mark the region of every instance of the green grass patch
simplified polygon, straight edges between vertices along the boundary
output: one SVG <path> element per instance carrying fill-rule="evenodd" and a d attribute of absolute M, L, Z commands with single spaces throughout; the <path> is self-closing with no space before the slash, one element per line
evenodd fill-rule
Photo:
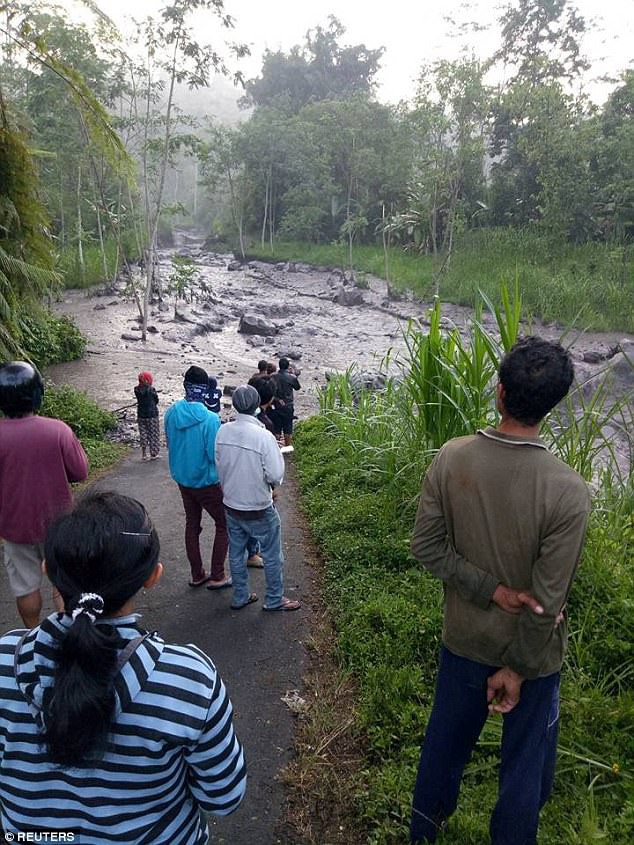
<path fill-rule="evenodd" d="M 41 411 L 42 415 L 63 420 L 75 433 L 80 440 L 88 456 L 91 477 L 104 471 L 121 459 L 129 448 L 123 444 L 109 441 L 103 436 L 115 427 L 117 420 L 114 414 L 103 409 L 84 392 L 67 385 L 56 386 L 47 385 Z"/>
<path fill-rule="evenodd" d="M 439 291 L 441 300 L 466 305 L 473 305 L 482 289 L 494 302 L 499 302 L 500 283 L 518 281 L 524 305 L 524 316 L 600 331 L 634 331 L 634 261 L 631 251 L 593 243 L 581 245 L 554 243 L 537 229 L 484 229 L 466 233 L 460 240 L 440 281 Z M 435 292 L 435 278 L 443 260 L 393 247 L 389 253 L 390 281 L 396 289 L 409 290 L 424 300 L 429 300 Z M 303 261 L 312 264 L 346 268 L 348 264 L 347 246 L 340 244 L 326 245 L 276 242 L 273 254 L 268 247 L 250 246 L 250 255 L 266 259 Z M 380 245 L 356 245 L 353 254 L 354 270 L 385 278 L 385 256 Z"/>

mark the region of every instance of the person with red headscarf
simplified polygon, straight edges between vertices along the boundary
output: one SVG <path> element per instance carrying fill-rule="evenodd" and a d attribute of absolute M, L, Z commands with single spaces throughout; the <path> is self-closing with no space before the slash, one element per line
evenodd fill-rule
<path fill-rule="evenodd" d="M 145 371 L 138 374 L 138 385 L 135 386 L 134 390 L 137 401 L 137 416 L 143 461 L 154 460 L 159 457 L 160 447 L 160 432 L 158 406 L 159 399 L 156 390 L 153 386 L 153 375 L 149 372 Z M 146 455 L 149 448 L 150 456 Z"/>

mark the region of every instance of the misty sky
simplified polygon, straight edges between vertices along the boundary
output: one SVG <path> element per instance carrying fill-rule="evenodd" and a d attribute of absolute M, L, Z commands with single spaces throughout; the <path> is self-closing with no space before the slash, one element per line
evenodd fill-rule
<path fill-rule="evenodd" d="M 496 18 L 506 3 L 496 3 L 489 0 L 446 0 L 440 3 L 410 0 L 385 6 L 365 0 L 232 0 L 225 0 L 225 9 L 237 20 L 233 39 L 251 44 L 252 56 L 240 65 L 247 78 L 258 74 L 264 48 L 288 50 L 292 45 L 303 42 L 305 31 L 319 24 L 325 24 L 329 14 L 334 14 L 346 28 L 345 44 L 365 43 L 370 49 L 383 45 L 386 49 L 379 78 L 381 99 L 395 102 L 410 97 L 414 88 L 414 80 L 422 63 L 440 58 L 456 58 L 464 41 L 450 35 L 451 26 L 444 18 L 449 15 L 458 22 L 476 21 L 480 24 L 492 24 L 491 30 L 466 41 L 481 55 L 490 55 L 497 46 Z M 630 65 L 634 59 L 634 0 L 577 0 L 576 6 L 591 24 L 590 33 L 584 42 L 587 55 L 593 63 L 592 76 L 608 73 L 614 74 Z M 161 0 L 97 0 L 98 5 L 124 30 L 126 16 L 132 12 L 138 18 L 157 13 L 164 4 Z M 213 40 L 217 30 L 210 22 L 208 35 L 204 21 L 200 19 L 200 41 Z M 601 99 L 602 89 L 589 80 L 589 89 L 594 98 Z M 76 9 L 76 0 L 61 0 L 61 5 Z"/>

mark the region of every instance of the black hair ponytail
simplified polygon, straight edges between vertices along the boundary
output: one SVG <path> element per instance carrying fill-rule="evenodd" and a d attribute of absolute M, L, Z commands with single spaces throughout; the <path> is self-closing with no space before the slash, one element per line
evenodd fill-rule
<path fill-rule="evenodd" d="M 143 506 L 134 499 L 114 493 L 97 493 L 84 498 L 71 513 L 61 517 L 49 529 L 45 543 L 45 554 L 49 577 L 64 599 L 66 612 L 74 616 L 57 651 L 54 683 L 44 703 L 45 742 L 52 761 L 65 766 L 90 766 L 104 750 L 115 707 L 114 680 L 121 640 L 114 624 L 100 624 L 98 614 L 113 615 L 139 590 L 155 568 L 159 553 L 158 537 Z"/>

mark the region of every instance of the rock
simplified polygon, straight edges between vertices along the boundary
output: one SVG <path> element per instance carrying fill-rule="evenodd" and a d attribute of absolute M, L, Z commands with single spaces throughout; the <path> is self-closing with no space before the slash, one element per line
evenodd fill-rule
<path fill-rule="evenodd" d="M 227 270 L 230 271 L 237 271 L 242 269 L 242 263 L 239 261 L 235 260 L 230 262 L 227 266 Z"/>
<path fill-rule="evenodd" d="M 341 285 L 334 294 L 332 301 L 340 305 L 347 306 L 355 306 L 363 304 L 364 300 L 362 292 L 356 288 L 348 289 Z"/>
<path fill-rule="evenodd" d="M 586 350 L 582 352 L 582 360 L 586 363 L 597 364 L 604 360 L 606 356 L 602 353 L 598 351 L 594 350 Z"/>
<path fill-rule="evenodd" d="M 274 265 L 275 270 L 280 271 L 280 272 L 285 270 L 286 268 L 286 264 L 285 262 L 281 262 Z"/>
<path fill-rule="evenodd" d="M 295 262 L 290 262 L 290 261 L 286 264 L 285 271 L 289 273 L 296 273 L 297 271 L 297 267 Z"/>
<path fill-rule="evenodd" d="M 310 309 L 298 303 L 290 302 L 291 303 L 283 302 L 281 303 L 274 303 L 261 308 L 260 314 L 272 318 L 284 318 L 293 315 L 297 315 L 309 313 Z"/>
<path fill-rule="evenodd" d="M 208 320 L 204 320 L 196 325 L 193 331 L 193 336 L 198 336 L 205 335 L 209 333 L 213 333 L 222 332 L 223 328 L 222 323 Z"/>
<path fill-rule="evenodd" d="M 231 386 L 227 384 L 226 383 L 223 387 L 223 395 L 226 396 L 232 396 L 232 395 L 236 388 L 236 386 Z"/>
<path fill-rule="evenodd" d="M 200 321 L 200 316 L 194 312 L 187 309 L 177 309 L 174 318 L 176 322 L 192 324 L 197 325 Z"/>
<path fill-rule="evenodd" d="M 170 306 L 167 302 L 161 301 L 158 305 L 158 310 L 161 312 L 167 312 L 170 310 Z"/>
<path fill-rule="evenodd" d="M 103 303 L 98 303 L 100 304 L 95 305 L 93 309 L 93 310 L 97 311 L 104 310 L 106 309 L 107 305 Z"/>
<path fill-rule="evenodd" d="M 240 320 L 238 331 L 240 333 L 252 335 L 262 335 L 266 337 L 276 335 L 280 332 L 278 326 L 261 317 L 250 314 L 243 314 Z"/>
<path fill-rule="evenodd" d="M 252 347 L 256 347 L 261 346 L 265 342 L 265 338 L 259 335 L 252 335 L 247 337 L 246 341 L 248 345 Z"/>
<path fill-rule="evenodd" d="M 122 333 L 121 335 L 121 339 L 129 341 L 139 341 L 141 340 L 141 336 L 136 334 L 128 333 Z"/>
<path fill-rule="evenodd" d="M 280 350 L 278 354 L 280 358 L 285 357 L 291 360 L 296 361 L 301 359 L 303 354 L 301 351 L 295 348 L 290 348 L 280 347 Z"/>
<path fill-rule="evenodd" d="M 120 304 L 118 303 L 120 302 L 116 299 L 113 300 L 107 303 L 108 306 L 112 306 Z"/>

